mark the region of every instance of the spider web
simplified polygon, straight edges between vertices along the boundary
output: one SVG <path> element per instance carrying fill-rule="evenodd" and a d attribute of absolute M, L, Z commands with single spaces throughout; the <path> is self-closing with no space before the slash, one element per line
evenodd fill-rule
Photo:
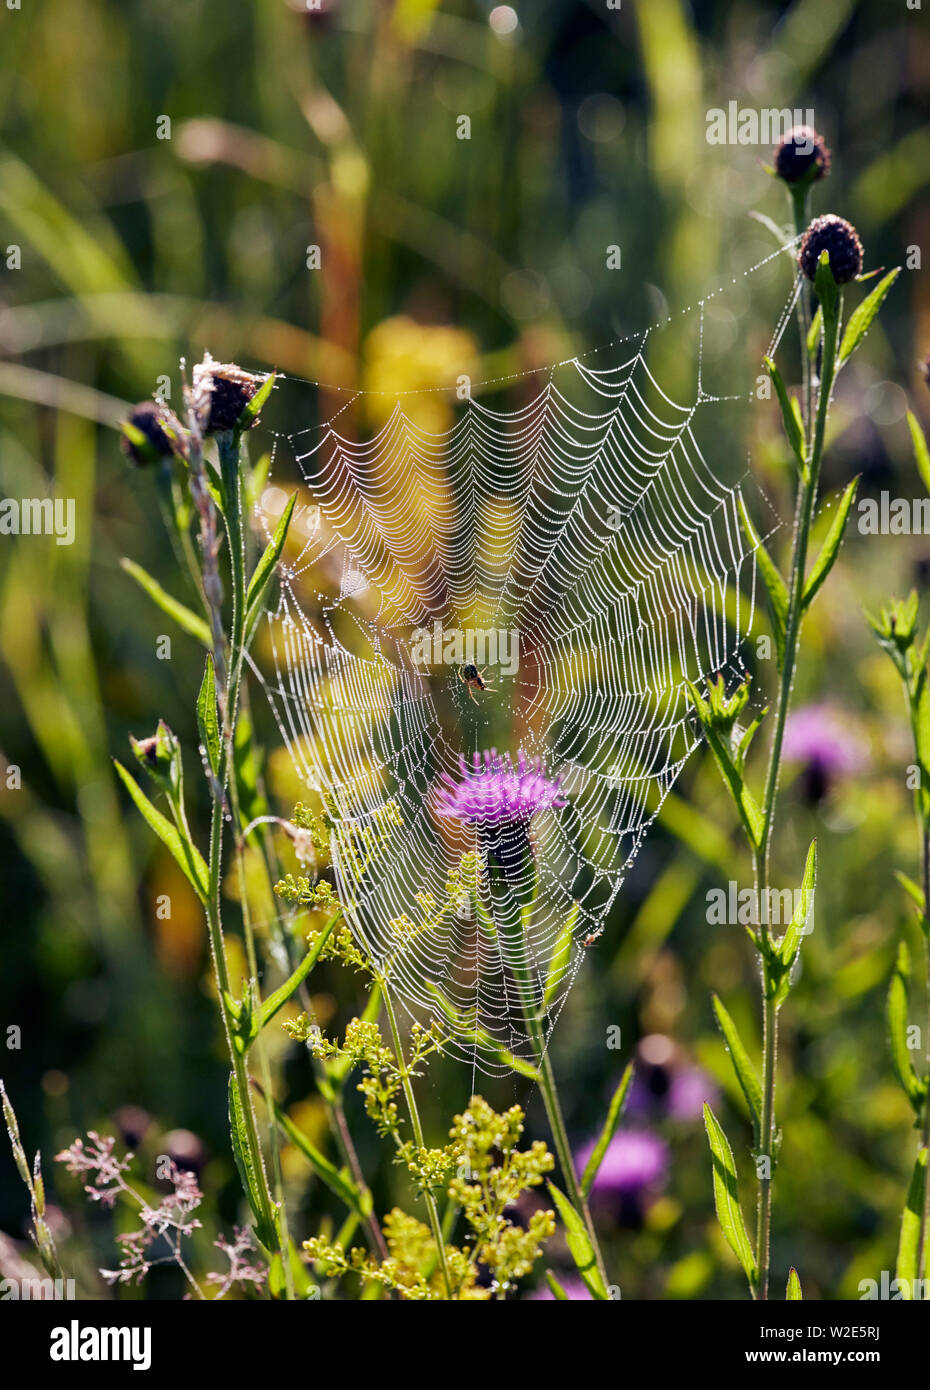
<path fill-rule="evenodd" d="M 324 424 L 284 435 L 316 509 L 318 523 L 296 561 L 281 567 L 279 605 L 267 615 L 266 647 L 274 670 L 265 687 L 294 768 L 309 792 L 327 790 L 334 809 L 333 859 L 339 895 L 354 901 L 353 928 L 413 1019 L 443 1021 L 450 1051 L 488 1074 L 506 1073 L 548 1035 L 658 810 L 698 742 L 684 682 L 741 675 L 740 645 L 752 629 L 755 562 L 738 517 L 746 463 L 718 458 L 760 370 L 739 340 L 739 317 L 725 308 L 729 286 L 644 334 L 511 382 L 525 399 L 509 411 L 483 403 L 489 383 L 471 390 L 446 429 L 431 431 L 401 397 L 367 437 L 354 425 L 353 398 Z M 448 872 L 483 846 L 478 827 L 436 816 L 433 797 L 441 772 L 460 778 L 459 759 L 492 748 L 543 760 L 551 776 L 559 773 L 567 806 L 535 816 L 530 831 L 539 889 L 531 911 L 518 913 L 480 876 L 478 913 L 467 893 L 452 912 L 429 912 L 445 901 Z M 395 803 L 403 823 L 357 884 L 346 862 L 344 832 L 382 834 L 386 806 Z M 477 660 L 489 690 L 468 689 L 461 670 L 479 651 L 480 633 L 497 635 L 497 663 Z M 664 377 L 691 382 L 681 403 L 662 387 Z M 745 311 L 748 280 L 774 257 L 734 281 Z M 725 394 L 708 389 L 716 376 L 746 389 Z M 284 475 L 277 447 L 275 483 L 290 488 L 297 477 Z M 793 296 L 776 326 L 771 352 L 788 322 Z M 308 390 L 310 384 L 284 382 L 282 392 Z"/>

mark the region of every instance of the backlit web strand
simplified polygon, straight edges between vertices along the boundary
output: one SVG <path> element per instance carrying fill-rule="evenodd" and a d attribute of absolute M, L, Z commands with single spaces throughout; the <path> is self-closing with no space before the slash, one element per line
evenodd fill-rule
<path fill-rule="evenodd" d="M 486 1072 L 509 1070 L 508 1055 L 532 1055 L 525 1013 L 540 1015 L 546 1036 L 564 1003 L 590 938 L 598 932 L 652 820 L 696 743 L 684 682 L 740 670 L 739 645 L 752 626 L 754 557 L 739 523 L 740 483 L 724 482 L 698 445 L 698 427 L 742 397 L 711 397 L 703 391 L 698 360 L 694 400 L 682 406 L 666 396 L 647 359 L 648 333 L 615 366 L 595 371 L 578 361 L 560 365 L 531 400 L 508 412 L 469 398 L 447 430 L 430 432 L 399 401 L 369 439 L 352 438 L 347 414 L 290 437 L 297 464 L 322 520 L 297 561 L 282 574 L 278 606 L 267 619 L 274 674 L 266 688 L 295 769 L 309 789 L 328 789 L 341 819 L 356 830 L 375 823 L 391 799 L 404 820 L 387 853 L 375 859 L 358 887 L 356 929 L 372 957 L 389 968 L 396 992 L 414 1018 L 444 1020 L 452 1049 Z M 441 905 L 448 873 L 465 853 L 487 853 L 479 827 L 436 816 L 435 793 L 442 772 L 460 778 L 459 758 L 493 746 L 541 759 L 560 778 L 567 804 L 534 817 L 529 832 L 540 887 L 522 928 L 485 875 L 478 915 L 466 900 L 422 930 L 415 894 Z M 488 691 L 468 690 L 461 671 L 480 638 Z M 346 888 L 337 844 L 333 863 Z"/>

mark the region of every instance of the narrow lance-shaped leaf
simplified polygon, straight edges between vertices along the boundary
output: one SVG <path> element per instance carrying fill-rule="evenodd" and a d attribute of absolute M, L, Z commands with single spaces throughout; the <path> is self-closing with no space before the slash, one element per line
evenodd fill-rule
<path fill-rule="evenodd" d="M 250 636 L 260 615 L 262 600 L 283 550 L 297 497 L 296 492 L 289 500 L 279 520 L 271 539 L 258 562 L 249 582 L 246 598 L 246 640 Z"/>
<path fill-rule="evenodd" d="M 844 534 L 850 510 L 854 502 L 859 482 L 859 477 L 853 479 L 847 487 L 839 503 L 820 552 L 807 580 L 802 594 L 802 605 L 807 609 L 829 574 L 837 557 Z"/>
<path fill-rule="evenodd" d="M 928 1175 L 928 1149 L 923 1147 L 918 1155 L 909 1187 L 901 1225 L 895 1277 L 899 1283 L 899 1292 L 902 1300 L 913 1300 L 915 1290 L 914 1286 L 919 1276 L 920 1264 L 920 1232 Z"/>
<path fill-rule="evenodd" d="M 756 799 L 744 781 L 743 775 L 726 740 L 714 725 L 709 706 L 692 683 L 685 682 L 693 704 L 704 728 L 707 741 L 720 771 L 729 788 L 751 844 L 757 847 L 760 843 L 764 823 L 761 809 Z"/>
<path fill-rule="evenodd" d="M 627 1066 L 612 1097 L 606 1118 L 600 1134 L 586 1165 L 581 1181 L 581 1192 L 586 1199 L 592 1188 L 604 1156 L 618 1126 L 633 1077 L 633 1062 Z"/>
<path fill-rule="evenodd" d="M 840 291 L 830 267 L 828 251 L 824 250 L 821 254 L 815 273 L 815 287 L 822 311 L 825 332 L 832 330 L 835 336 L 838 324 L 840 303 Z"/>
<path fill-rule="evenodd" d="M 930 451 L 925 434 L 919 421 L 912 411 L 907 411 L 907 420 L 913 443 L 916 463 L 922 480 L 926 489 L 930 493 Z"/>
<path fill-rule="evenodd" d="M 237 422 L 237 429 L 243 430 L 249 427 L 259 414 L 275 386 L 276 373 L 272 372 L 268 375 L 244 408 Z"/>
<path fill-rule="evenodd" d="M 193 843 L 183 838 L 174 824 L 157 810 L 133 778 L 119 762 L 114 760 L 116 771 L 137 807 L 150 827 L 169 850 L 197 893 L 202 902 L 207 901 L 209 874 L 205 861 Z"/>
<path fill-rule="evenodd" d="M 585 1225 L 578 1213 L 565 1196 L 553 1183 L 549 1182 L 547 1186 L 565 1228 L 567 1245 L 580 1275 L 595 1299 L 599 1301 L 609 1301 L 608 1292 L 598 1269 L 595 1254 Z"/>
<path fill-rule="evenodd" d="M 550 1270 L 546 1270 L 546 1279 L 554 1298 L 558 1301 L 568 1301 L 568 1295 L 563 1287 Z"/>
<path fill-rule="evenodd" d="M 740 1263 L 753 1290 L 757 1280 L 757 1265 L 745 1227 L 739 1201 L 737 1173 L 731 1147 L 709 1104 L 704 1104 L 705 1125 L 712 1158 L 715 1205 L 720 1226 L 727 1241 Z"/>
<path fill-rule="evenodd" d="M 904 890 L 917 906 L 922 915 L 924 911 L 924 897 L 923 892 L 919 885 L 908 876 L 901 871 L 896 870 L 894 876 Z"/>
<path fill-rule="evenodd" d="M 292 996 L 309 975 L 315 966 L 341 915 L 341 911 L 333 915 L 315 939 L 312 948 L 284 983 L 264 1000 L 258 1017 L 254 1023 L 251 1042 Z"/>
<path fill-rule="evenodd" d="M 466 1028 L 479 1047 L 495 1055 L 498 1061 L 516 1073 L 534 1081 L 538 1080 L 538 1071 L 532 1064 L 510 1052 L 475 1021 L 474 1014 L 467 1020 L 454 1006 L 444 993 L 434 983 L 427 983 L 427 989 L 443 1016 L 458 1029 Z"/>
<path fill-rule="evenodd" d="M 301 1152 L 316 1174 L 335 1195 L 355 1214 L 364 1219 L 368 1214 L 367 1206 L 360 1191 L 347 1173 L 339 1169 L 319 1151 L 275 1100 L 262 1096 L 273 1112 L 277 1124 L 286 1138 Z"/>
<path fill-rule="evenodd" d="M 197 715 L 200 737 L 206 753 L 209 765 L 214 777 L 219 777 L 221 757 L 221 741 L 216 700 L 215 677 L 212 653 L 207 653 L 204 672 L 197 703 Z"/>
<path fill-rule="evenodd" d="M 123 558 L 120 563 L 123 570 L 132 577 L 157 605 L 185 631 L 209 649 L 212 645 L 210 631 L 206 622 L 186 606 L 166 592 L 159 583 L 138 564 L 127 558 Z"/>
<path fill-rule="evenodd" d="M 762 1097 L 762 1087 L 754 1067 L 743 1044 L 733 1020 L 716 994 L 712 998 L 714 1012 L 726 1044 L 737 1079 L 748 1104 L 753 1125 L 757 1145 L 761 1129 Z"/>
<path fill-rule="evenodd" d="M 892 1063 L 896 1075 L 915 1110 L 919 1113 L 926 1088 L 916 1071 L 908 1042 L 908 989 L 911 971 L 910 954 L 906 943 L 901 942 L 899 948 L 887 998 L 887 1015 Z"/>
<path fill-rule="evenodd" d="M 263 1177 L 254 1166 L 247 1137 L 246 1121 L 243 1112 L 234 1072 L 230 1072 L 228 1093 L 231 1140 L 234 1156 L 242 1185 L 256 1222 L 256 1233 L 263 1246 L 270 1252 L 277 1244 L 273 1221 L 262 1195 Z"/>
<path fill-rule="evenodd" d="M 798 902 L 780 945 L 779 952 L 782 961 L 787 967 L 792 964 L 799 948 L 802 936 L 806 933 L 813 908 L 813 900 L 816 887 L 817 863 L 817 843 L 814 839 L 809 848 Z"/>
<path fill-rule="evenodd" d="M 790 446 L 802 470 L 806 465 L 804 436 L 797 412 L 789 395 L 777 366 L 771 358 L 766 357 L 764 361 L 772 379 L 781 408 L 785 433 Z"/>
<path fill-rule="evenodd" d="M 573 935 L 581 906 L 576 901 L 569 911 L 560 933 L 550 961 L 544 992 L 543 1007 L 547 1007 L 555 996 L 564 979 L 570 964 L 573 944 Z"/>
<path fill-rule="evenodd" d="M 783 665 L 789 598 L 787 587 L 781 574 L 769 555 L 750 519 L 741 496 L 738 501 L 742 523 L 748 541 L 754 552 L 769 601 L 772 616 L 779 670 Z"/>
<path fill-rule="evenodd" d="M 861 343 L 878 313 L 885 298 L 900 272 L 901 267 L 896 267 L 883 278 L 867 297 L 853 312 L 850 316 L 844 332 L 838 355 L 838 367 L 842 366 Z"/>
<path fill-rule="evenodd" d="M 819 304 L 811 320 L 811 323 L 808 332 L 806 345 L 809 357 L 813 358 L 815 356 L 820 343 L 822 331 L 822 312 Z"/>
<path fill-rule="evenodd" d="M 789 1271 L 786 1292 L 786 1301 L 803 1301 L 802 1289 L 798 1273 L 796 1269 L 792 1266 Z"/>

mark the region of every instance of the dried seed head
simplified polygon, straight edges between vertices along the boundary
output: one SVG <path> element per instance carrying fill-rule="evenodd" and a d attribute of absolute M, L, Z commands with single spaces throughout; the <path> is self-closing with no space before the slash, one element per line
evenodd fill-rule
<path fill-rule="evenodd" d="M 846 284 L 861 273 L 863 262 L 863 249 L 855 228 L 848 222 L 831 213 L 813 220 L 805 233 L 801 244 L 798 262 L 803 274 L 811 281 L 815 280 L 820 257 L 825 250 L 828 254 L 831 271 L 837 284 Z"/>
<path fill-rule="evenodd" d="M 213 434 L 236 428 L 251 428 L 256 419 L 242 416 L 252 399 L 267 380 L 267 376 L 248 373 L 235 364 L 217 364 L 207 352 L 202 362 L 193 368 L 193 397 L 202 413 L 204 434 Z"/>
<path fill-rule="evenodd" d="M 807 177 L 811 183 L 827 176 L 830 172 L 831 154 L 822 136 L 811 126 L 794 126 L 787 132 L 773 151 L 773 161 L 776 174 L 790 185 L 796 183 Z"/>
<path fill-rule="evenodd" d="M 164 404 L 154 401 L 146 401 L 134 406 L 126 421 L 122 422 L 122 448 L 130 460 L 140 466 L 154 463 L 173 454 L 183 458 L 186 453 L 186 437 L 182 426 L 174 413 Z"/>

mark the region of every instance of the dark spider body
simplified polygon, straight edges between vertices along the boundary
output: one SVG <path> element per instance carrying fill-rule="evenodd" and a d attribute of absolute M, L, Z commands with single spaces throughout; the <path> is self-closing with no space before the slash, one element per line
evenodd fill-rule
<path fill-rule="evenodd" d="M 468 663 L 463 666 L 459 673 L 459 678 L 466 687 L 469 697 L 477 703 L 474 692 L 479 691 L 486 692 L 494 689 L 484 682 L 483 673 L 474 664 Z"/>

